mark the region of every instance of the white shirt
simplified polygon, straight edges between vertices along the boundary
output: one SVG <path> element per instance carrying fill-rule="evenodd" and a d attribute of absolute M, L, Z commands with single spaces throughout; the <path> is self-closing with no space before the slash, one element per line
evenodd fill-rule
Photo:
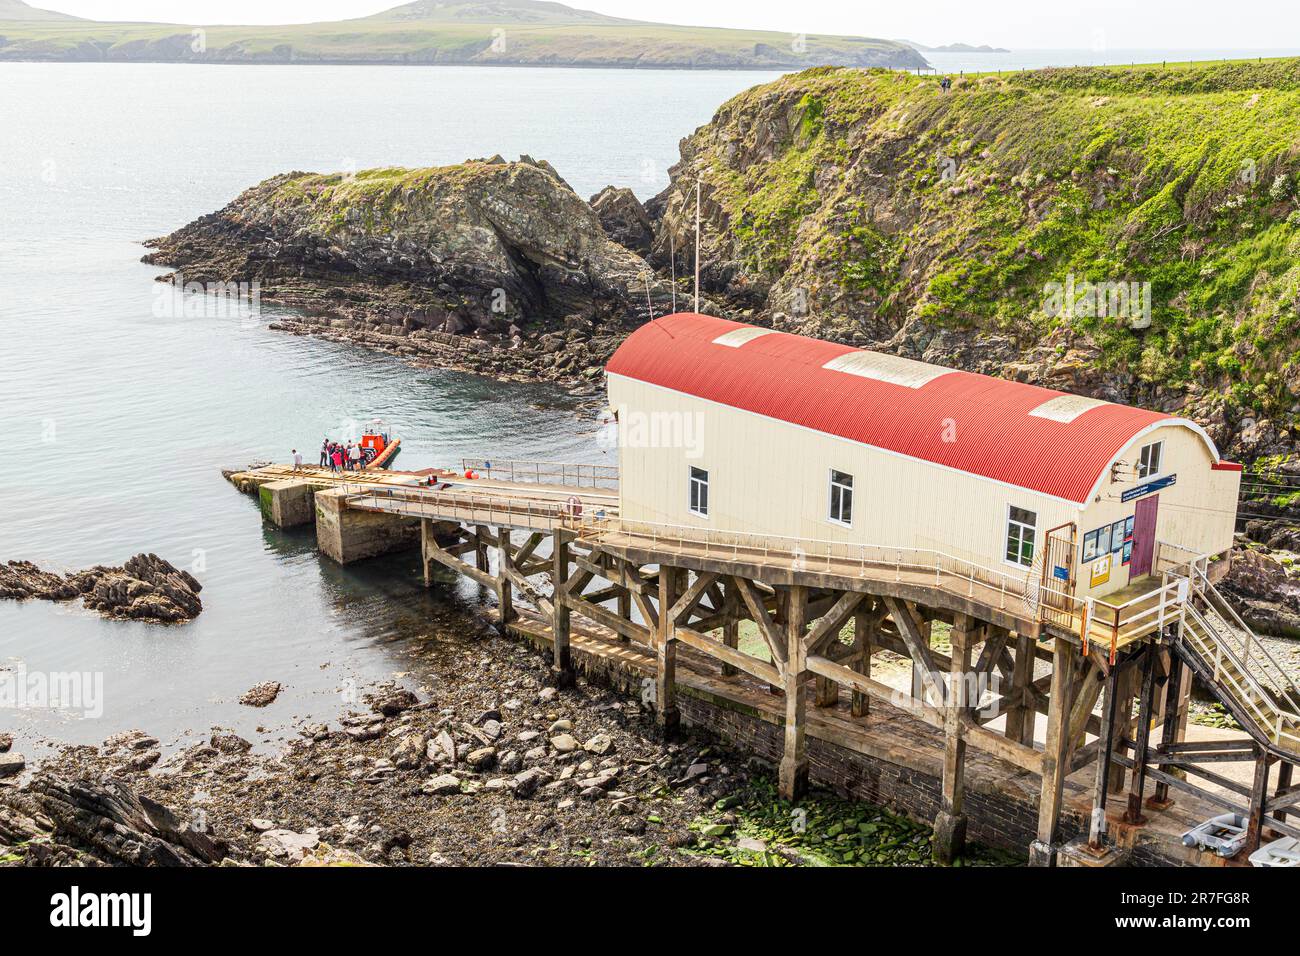
<path fill-rule="evenodd" d="M 300 468 L 302 465 L 302 461 L 303 461 L 301 453 L 294 453 L 294 464 L 295 468 Z"/>
<path fill-rule="evenodd" d="M 356 446 L 354 445 L 350 452 L 350 457 L 354 460 L 359 460 L 361 457 L 361 451 L 360 446 Z"/>

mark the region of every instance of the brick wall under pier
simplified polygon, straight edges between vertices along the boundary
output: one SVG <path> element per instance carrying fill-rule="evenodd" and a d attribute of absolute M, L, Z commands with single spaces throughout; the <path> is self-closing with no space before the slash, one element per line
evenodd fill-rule
<path fill-rule="evenodd" d="M 831 712 L 810 707 L 808 747 L 811 779 L 817 785 L 841 795 L 882 805 L 929 825 L 940 810 L 943 734 L 902 711 L 873 700 L 868 724 L 869 754 L 821 738 L 818 731 L 846 720 L 847 704 Z M 775 765 L 783 752 L 781 696 L 709 673 L 702 660 L 685 654 L 683 663 L 704 665 L 699 668 L 679 665 L 677 706 L 686 725 L 708 732 L 740 751 Z M 1024 854 L 1037 833 L 1039 777 L 973 749 L 968 752 L 966 799 L 969 837 L 985 845 Z M 575 626 L 571 640 L 573 663 L 588 679 L 638 698 L 654 676 L 654 658 L 643 648 Z M 1184 823 L 1177 821 L 1140 828 L 1125 828 L 1112 816 L 1112 837 L 1131 848 L 1130 864 L 1169 866 L 1222 862 L 1184 849 L 1178 839 Z M 1060 830 L 1064 842 L 1086 833 L 1090 796 L 1087 789 L 1093 769 L 1089 767 L 1067 780 Z M 548 653 L 551 645 L 548 625 L 531 617 L 514 621 L 508 631 Z M 1123 796 L 1112 802 L 1117 813 L 1123 809 Z"/>

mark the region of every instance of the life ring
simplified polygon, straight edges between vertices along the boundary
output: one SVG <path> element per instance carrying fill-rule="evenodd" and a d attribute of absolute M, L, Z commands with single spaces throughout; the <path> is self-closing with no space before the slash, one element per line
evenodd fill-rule
<path fill-rule="evenodd" d="M 567 504 L 569 515 L 574 518 L 580 518 L 583 512 L 583 504 L 580 498 L 576 495 L 571 495 L 568 499 Z"/>

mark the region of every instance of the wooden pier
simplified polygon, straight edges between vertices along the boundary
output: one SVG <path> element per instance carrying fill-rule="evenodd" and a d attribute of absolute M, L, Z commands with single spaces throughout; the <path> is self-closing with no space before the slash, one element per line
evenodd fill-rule
<path fill-rule="evenodd" d="M 443 567 L 495 593 L 500 626 L 547 648 L 556 684 L 572 683 L 578 664 L 636 689 L 666 735 L 675 734 L 687 709 L 695 722 L 754 720 L 753 732 L 776 732 L 780 794 L 796 801 L 811 783 L 810 739 L 831 750 L 936 781 L 932 798 L 909 809 L 934 818 L 934 854 L 941 863 L 960 856 L 968 829 L 987 837 L 993 821 L 970 821 L 971 807 L 997 801 L 1008 821 L 1028 817 L 1026 825 L 997 824 L 1005 843 L 1027 833 L 1031 864 L 1110 865 L 1133 853 L 1152 861 L 1211 862 L 1178 843 L 1178 835 L 1213 812 L 1238 811 L 1249 820 L 1253 847 L 1270 833 L 1300 836 L 1286 815 L 1300 800 L 1290 772 L 1300 753 L 1281 717 L 1273 738 L 1262 732 L 1216 745 L 1187 740 L 1187 707 L 1193 671 L 1221 690 L 1219 670 L 1204 674 L 1206 654 L 1189 645 L 1183 626 L 1214 573 L 1209 564 L 1166 553 L 1154 589 L 1122 604 L 1093 603 L 1088 610 L 1052 608 L 1034 588 L 938 552 L 823 543 L 648 525 L 618 515 L 617 474 L 503 463 L 473 480 L 451 471 L 335 476 L 268 468 L 231 476 L 243 488 L 257 487 L 268 521 L 287 514 L 297 524 L 303 508 L 279 503 L 309 496 L 322 552 L 344 563 L 403 547 L 419 547 L 426 583 Z M 873 660 L 886 651 L 911 663 L 912 687 L 904 690 L 872 677 Z M 1246 786 L 1208 767 L 1236 760 L 1255 766 Z M 862 793 L 862 779 L 827 769 L 818 781 Z M 875 789 L 872 798 L 906 805 L 910 795 Z M 1243 727 L 1266 723 L 1242 712 Z"/>

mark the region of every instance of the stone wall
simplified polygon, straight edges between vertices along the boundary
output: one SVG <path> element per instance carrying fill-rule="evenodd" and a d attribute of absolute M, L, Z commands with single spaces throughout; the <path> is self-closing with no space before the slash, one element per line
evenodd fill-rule
<path fill-rule="evenodd" d="M 345 504 L 345 497 L 350 493 L 343 489 L 319 490 L 315 495 L 315 503 L 318 547 L 325 555 L 342 564 L 395 551 L 420 546 L 420 520 L 415 518 L 407 518 L 386 514 L 348 509 Z"/>

